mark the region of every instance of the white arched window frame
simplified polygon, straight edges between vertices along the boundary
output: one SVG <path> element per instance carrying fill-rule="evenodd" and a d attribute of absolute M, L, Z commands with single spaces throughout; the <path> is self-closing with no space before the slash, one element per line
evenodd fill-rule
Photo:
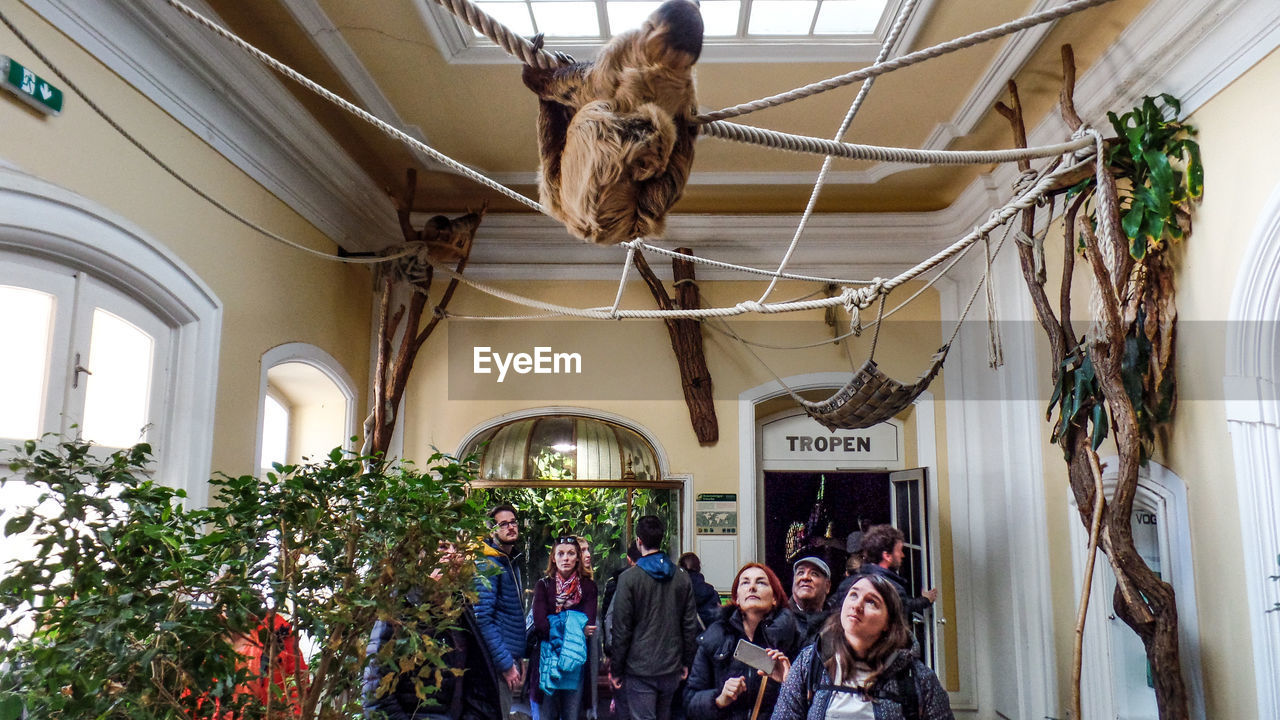
<path fill-rule="evenodd" d="M 1159 560 L 1158 574 L 1174 588 L 1179 624 L 1179 650 L 1190 700 L 1191 718 L 1205 719 L 1204 690 L 1201 668 L 1198 623 L 1186 488 L 1181 478 L 1158 463 L 1150 461 L 1139 472 L 1138 486 L 1134 501 L 1134 515 L 1152 515 L 1156 526 L 1154 541 Z M 1083 717 L 1140 719 L 1148 716 L 1131 714 L 1134 705 L 1129 701 L 1143 690 L 1133 686 L 1133 677 L 1142 675 L 1141 668 L 1121 667 L 1125 660 L 1143 662 L 1141 642 L 1129 627 L 1112 612 L 1112 590 L 1116 582 L 1106 558 L 1100 551 L 1096 563 L 1085 630 L 1082 678 Z M 1088 534 L 1082 523 L 1072 495 L 1068 521 L 1070 530 L 1076 597 L 1081 589 L 1087 558 Z M 1118 476 L 1118 456 L 1102 457 L 1104 494 L 1109 497 L 1114 493 Z M 1155 702 L 1153 689 L 1150 695 L 1150 717 L 1154 718 Z M 1129 648 L 1130 656 L 1125 658 L 1124 648 Z"/>
<path fill-rule="evenodd" d="M 1263 210 L 1241 264 L 1227 317 L 1226 372 L 1224 379 L 1225 412 L 1233 450 L 1248 605 L 1248 626 L 1251 639 L 1259 718 L 1280 718 L 1280 610 L 1280 584 L 1270 578 L 1280 573 L 1280 451 L 1280 281 L 1280 185 L 1276 186 Z"/>
<path fill-rule="evenodd" d="M 343 430 L 342 447 L 352 450 L 350 438 L 356 435 L 357 413 L 356 403 L 357 395 L 355 383 L 351 375 L 332 355 L 320 348 L 311 344 L 294 342 L 280 345 L 266 351 L 261 357 L 258 400 L 257 429 L 255 436 L 254 461 L 256 465 L 262 454 L 266 396 L 272 391 L 268 381 L 268 373 L 271 368 L 286 363 L 302 363 L 317 369 L 332 381 L 344 399 Z M 276 400 L 284 400 L 277 393 Z"/>
<path fill-rule="evenodd" d="M 156 476 L 164 483 L 187 490 L 190 506 L 201 507 L 207 503 L 222 305 L 203 281 L 172 252 L 131 223 L 86 198 L 15 169 L 0 165 L 0 249 L 44 265 L 81 273 L 113 289 L 148 312 L 169 331 L 166 379 L 157 396 L 151 397 L 153 426 L 148 439 L 156 452 Z M 51 412 L 56 418 L 61 398 L 46 398 L 42 431 L 61 430 L 62 423 L 51 424 Z M 49 382 L 51 389 L 61 383 Z"/>

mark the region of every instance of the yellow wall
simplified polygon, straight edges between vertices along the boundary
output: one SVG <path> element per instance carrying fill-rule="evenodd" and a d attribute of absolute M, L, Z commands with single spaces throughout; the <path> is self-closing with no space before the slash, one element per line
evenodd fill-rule
<path fill-rule="evenodd" d="M 1241 261 L 1266 200 L 1280 180 L 1274 160 L 1280 156 L 1280 140 L 1275 133 L 1258 131 L 1280 114 L 1280 99 L 1273 90 L 1280 85 L 1280 53 L 1273 53 L 1196 111 L 1188 120 L 1196 127 L 1206 171 L 1204 200 L 1196 212 L 1192 237 L 1180 247 L 1176 282 L 1180 326 L 1176 350 L 1178 379 L 1183 397 L 1168 436 L 1155 459 L 1183 479 L 1187 491 L 1207 718 L 1256 718 L 1256 700 L 1243 567 L 1240 558 L 1239 509 L 1231 445 L 1221 396 L 1225 354 L 1223 327 Z M 1063 707 L 1069 707 L 1071 644 L 1077 601 L 1071 582 L 1070 549 L 1066 542 L 1067 518 L 1068 488 L 1060 453 L 1046 442 L 1046 489 L 1052 553 L 1060 699 Z M 1056 266 L 1060 267 L 1061 246 L 1048 242 Z"/>
<path fill-rule="evenodd" d="M 79 194 L 140 226 L 155 241 L 169 248 L 207 284 L 222 303 L 223 315 L 212 467 L 234 474 L 253 472 L 260 360 L 261 353 L 284 342 L 305 342 L 319 346 L 337 358 L 352 375 L 361 394 L 367 382 L 370 293 L 366 270 L 308 257 L 251 232 L 180 185 L 116 133 L 26 51 L 8 30 L 0 28 L 0 47 L 69 93 L 61 117 L 41 116 L 6 93 L 0 94 L 0 159 Z M 264 227 L 326 253 L 336 250 L 318 231 L 200 140 L 20 4 L 13 3 L 5 10 L 42 51 L 123 126 L 194 184 Z"/>
<path fill-rule="evenodd" d="M 679 373 L 665 326 L 660 320 L 622 321 L 561 321 L 539 326 L 530 321 L 495 322 L 466 335 L 465 348 L 452 362 L 465 361 L 466 372 L 449 377 L 449 324 L 441 325 L 420 353 L 406 398 L 405 455 L 413 459 L 427 456 L 434 448 L 453 453 L 468 432 L 496 416 L 522 409 L 559 405 L 590 408 L 622 415 L 650 430 L 670 458 L 671 472 L 693 474 L 695 492 L 739 492 L 738 393 L 771 381 L 773 377 L 734 340 L 713 332 L 704 332 L 705 351 L 714 387 L 720 440 L 712 446 L 701 446 L 694 435 L 679 384 Z M 493 378 L 471 375 L 468 352 L 480 340 L 505 349 L 518 347 L 528 352 L 535 343 L 552 346 L 556 352 L 580 351 L 591 346 L 608 347 L 608 368 L 587 368 L 564 397 L 534 401 L 521 396 L 521 379 L 509 374 L 499 399 L 467 399 L 479 383 L 492 383 Z M 887 322 L 875 355 L 882 370 L 900 381 L 912 382 L 926 367 L 952 325 L 940 326 L 937 294 L 929 291 Z M 736 331 L 751 339 L 782 345 L 805 343 L 832 337 L 820 311 L 731 321 Z M 533 281 L 501 284 L 505 288 L 534 298 L 581 307 L 612 305 L 617 282 Z M 850 372 L 850 363 L 842 349 L 827 346 L 801 351 L 757 350 L 763 360 L 781 377 L 818 372 Z M 939 459 L 938 495 L 943 576 L 941 590 L 947 613 L 955 613 L 951 592 L 950 490 L 946 470 L 945 411 L 938 401 L 935 422 Z M 726 306 L 761 295 L 764 284 L 744 282 L 700 282 L 704 307 Z M 510 315 L 530 312 L 463 287 L 449 309 L 460 315 Z M 655 304 L 645 287 L 635 277 L 624 295 L 623 308 L 654 308 Z M 795 298 L 813 290 L 813 285 L 786 284 L 775 289 L 772 300 Z M 859 364 L 865 359 L 873 335 L 869 331 L 852 344 L 852 356 Z M 956 686 L 953 625 L 946 626 L 951 686 Z M 907 413 L 908 461 L 916 457 L 913 413 Z M 889 308 L 909 296 L 919 286 L 907 286 L 890 296 Z M 937 400 L 945 396 L 942 376 L 929 388 Z M 795 404 L 770 403 L 760 417 Z M 836 313 L 841 332 L 847 329 L 848 315 L 842 310 Z M 863 316 L 874 319 L 874 309 Z"/>

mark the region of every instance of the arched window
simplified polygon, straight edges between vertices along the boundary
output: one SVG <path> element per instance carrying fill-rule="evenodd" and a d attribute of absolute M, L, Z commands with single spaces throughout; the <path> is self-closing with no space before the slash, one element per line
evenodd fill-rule
<path fill-rule="evenodd" d="M 25 174 L 0 167 L 0 314 L 6 322 L 6 348 L 0 363 L 0 391 L 5 399 L 0 410 L 0 442 L 31 439 L 50 432 L 74 433 L 107 447 L 123 447 L 144 439 L 154 447 L 157 479 L 188 491 L 190 505 L 203 506 L 207 496 L 221 311 L 217 298 L 181 260 L 125 220 L 72 193 Z"/>
<path fill-rule="evenodd" d="M 525 562 L 523 576 L 529 588 L 544 572 L 552 539 L 565 532 L 587 538 L 592 548 L 594 571 L 602 579 L 623 565 L 627 546 L 632 538 L 634 520 L 649 513 L 661 517 L 666 525 L 666 551 L 680 554 L 683 481 L 666 477 L 661 452 L 645 435 L 619 421 L 560 410 L 496 420 L 471 433 L 463 442 L 457 457 L 474 459 L 477 464 L 477 488 L 486 493 L 489 503 L 508 502 L 518 508 Z"/>
<path fill-rule="evenodd" d="M 296 464 L 307 458 L 320 458 L 336 447 L 349 447 L 351 438 L 355 433 L 355 385 L 349 374 L 331 355 L 317 347 L 303 343 L 289 343 L 270 350 L 263 354 L 262 365 L 257 461 L 260 471 L 268 471 L 273 463 Z"/>

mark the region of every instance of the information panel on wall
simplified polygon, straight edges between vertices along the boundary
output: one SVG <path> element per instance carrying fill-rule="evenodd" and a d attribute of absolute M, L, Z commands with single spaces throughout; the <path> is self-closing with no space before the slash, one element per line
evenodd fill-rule
<path fill-rule="evenodd" d="M 893 420 L 860 430 L 838 430 L 834 433 L 807 415 L 799 414 L 768 422 L 762 426 L 762 469 L 817 469 L 902 468 L 904 461 L 904 444 L 902 422 Z"/>

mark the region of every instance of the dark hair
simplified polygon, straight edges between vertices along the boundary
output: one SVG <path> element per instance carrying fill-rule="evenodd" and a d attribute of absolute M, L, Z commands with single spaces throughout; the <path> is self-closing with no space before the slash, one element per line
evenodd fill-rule
<path fill-rule="evenodd" d="M 737 596 L 739 584 L 742 575 L 747 569 L 757 568 L 763 570 L 774 596 L 775 609 L 785 607 L 788 602 L 786 591 L 777 575 L 768 567 L 760 563 L 751 562 L 743 565 L 734 577 L 731 589 L 731 595 L 727 604 L 731 606 L 737 606 Z"/>
<path fill-rule="evenodd" d="M 571 545 L 574 549 L 577 556 L 575 568 L 575 574 L 581 578 L 588 577 L 583 566 L 582 555 L 578 537 L 570 535 L 564 535 L 557 538 L 552 542 L 548 559 L 546 571 L 546 576 L 552 577 L 556 574 L 558 569 L 555 562 L 555 548 L 561 545 Z"/>
<path fill-rule="evenodd" d="M 631 543 L 628 546 L 626 554 L 627 556 L 633 563 L 637 561 L 642 557 L 636 539 L 633 539 Z"/>
<path fill-rule="evenodd" d="M 488 512 L 488 517 L 491 519 L 495 519 L 497 514 L 504 511 L 510 512 L 514 515 L 518 516 L 518 512 L 514 506 L 508 503 L 502 503 L 492 507 Z"/>
<path fill-rule="evenodd" d="M 636 523 L 636 536 L 647 551 L 660 550 L 665 532 L 665 527 L 661 519 L 655 515 L 647 515 L 639 518 Z"/>
<path fill-rule="evenodd" d="M 701 572 L 701 563 L 699 557 L 693 552 L 685 552 L 678 559 L 677 565 L 687 572 Z"/>
<path fill-rule="evenodd" d="M 882 561 L 884 553 L 892 553 L 897 543 L 905 541 L 903 533 L 892 525 L 884 524 L 870 527 L 863 535 L 861 541 L 861 550 L 865 563 L 878 564 Z"/>
<path fill-rule="evenodd" d="M 885 630 L 862 658 L 856 657 L 852 648 L 845 636 L 842 620 L 844 603 L 848 594 L 839 603 L 823 625 L 819 635 L 819 652 L 831 678 L 836 678 L 836 657 L 848 679 L 851 675 L 855 660 L 861 660 L 870 667 L 871 673 L 866 682 L 866 688 L 868 692 L 876 686 L 880 674 L 885 668 L 896 651 L 910 648 L 912 644 L 911 636 L 907 626 L 904 607 L 895 586 L 887 579 L 878 575 L 862 575 L 852 585 L 866 579 L 883 599 L 888 616 Z"/>

